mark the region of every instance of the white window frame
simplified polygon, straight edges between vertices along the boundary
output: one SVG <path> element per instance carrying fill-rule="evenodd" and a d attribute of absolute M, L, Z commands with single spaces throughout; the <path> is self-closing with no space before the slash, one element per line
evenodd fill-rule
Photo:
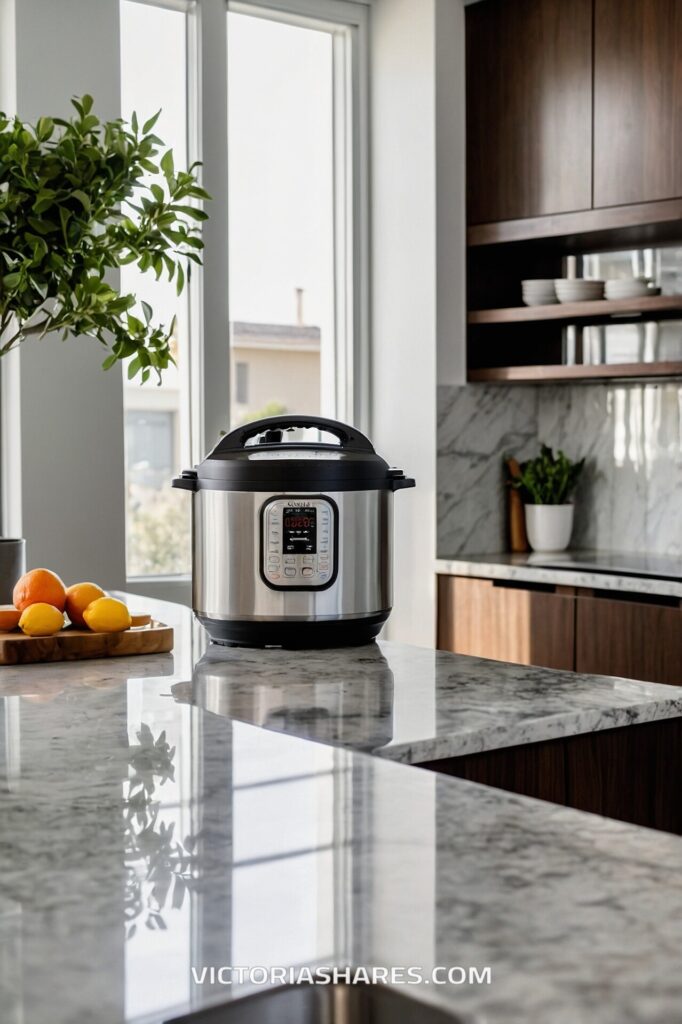
<path fill-rule="evenodd" d="M 234 12 L 332 32 L 333 92 L 334 283 L 335 295 L 333 381 L 322 381 L 323 391 L 334 394 L 332 416 L 352 423 L 365 431 L 369 429 L 370 363 L 369 328 L 369 87 L 368 42 L 369 20 L 367 4 L 351 0 L 226 0 L 227 9 Z"/>
<path fill-rule="evenodd" d="M 189 398 L 190 444 L 191 462 L 199 462 L 219 435 L 230 426 L 230 391 L 228 220 L 227 10 L 333 31 L 334 99 L 333 103 L 334 181 L 335 389 L 333 415 L 369 431 L 371 386 L 370 329 L 369 4 L 360 0 L 132 0 L 139 3 L 187 12 L 188 146 L 189 161 L 202 160 L 202 182 L 213 196 L 204 230 L 203 269 L 191 278 L 189 388 L 182 389 Z M 128 578 L 129 589 L 153 597 L 190 603 L 189 576 L 153 577 Z"/>
<path fill-rule="evenodd" d="M 180 423 L 189 425 L 189 437 L 181 438 L 180 447 L 191 463 L 202 458 L 204 431 L 202 419 L 204 366 L 203 337 L 203 274 L 194 267 L 188 283 L 188 303 L 189 319 L 187 364 L 184 371 L 186 375 L 180 386 Z M 186 85 L 187 133 L 186 144 L 188 165 L 201 159 L 200 142 L 201 138 L 200 123 L 202 116 L 199 79 L 200 65 L 199 27 L 200 23 L 199 0 L 120 0 L 120 8 L 126 2 L 177 11 L 186 15 Z M 173 600 L 190 605 L 190 575 L 156 576 L 128 576 L 126 570 L 126 585 L 130 591 L 160 599 Z"/>

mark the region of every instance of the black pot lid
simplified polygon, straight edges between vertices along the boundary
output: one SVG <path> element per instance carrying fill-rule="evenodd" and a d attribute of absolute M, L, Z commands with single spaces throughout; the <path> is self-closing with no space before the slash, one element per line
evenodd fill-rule
<path fill-rule="evenodd" d="M 237 491 L 300 491 L 325 492 L 339 490 L 397 489 L 414 486 L 414 480 L 406 478 L 402 470 L 393 469 L 377 454 L 368 438 L 355 428 L 340 422 L 320 417 L 300 415 L 281 415 L 255 421 L 239 427 L 222 437 L 203 461 L 194 470 L 187 470 L 173 480 L 173 486 L 192 490 L 207 489 Z M 309 428 L 331 436 L 329 441 L 302 441 L 291 439 L 286 435 L 299 428 Z"/>

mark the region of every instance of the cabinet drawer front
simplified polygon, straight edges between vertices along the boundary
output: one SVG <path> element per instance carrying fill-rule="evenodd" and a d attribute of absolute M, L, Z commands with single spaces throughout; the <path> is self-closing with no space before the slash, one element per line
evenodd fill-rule
<path fill-rule="evenodd" d="M 682 609 L 637 602 L 579 596 L 577 606 L 576 669 L 580 672 L 605 674 L 682 686 Z"/>
<path fill-rule="evenodd" d="M 528 665 L 537 665 L 559 669 L 572 669 L 574 661 L 574 639 L 575 597 L 541 590 L 504 586 L 491 580 L 441 576 L 439 580 L 439 626 L 438 647 L 457 653 Z"/>

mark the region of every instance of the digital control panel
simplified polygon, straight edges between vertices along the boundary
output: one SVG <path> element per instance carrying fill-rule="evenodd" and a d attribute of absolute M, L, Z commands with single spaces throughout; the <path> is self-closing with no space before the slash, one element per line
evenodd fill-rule
<path fill-rule="evenodd" d="M 331 502 L 323 498 L 299 498 L 289 496 L 273 499 L 264 507 L 262 519 L 263 573 L 267 582 L 273 587 L 290 588 L 302 587 L 307 588 L 328 585 L 334 572 L 335 558 L 336 509 Z"/>

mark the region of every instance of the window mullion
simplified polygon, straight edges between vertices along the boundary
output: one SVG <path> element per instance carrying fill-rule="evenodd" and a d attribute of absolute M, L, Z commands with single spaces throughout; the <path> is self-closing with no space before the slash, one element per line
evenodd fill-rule
<path fill-rule="evenodd" d="M 199 0 L 199 80 L 202 172 L 204 186 L 211 195 L 210 216 L 204 226 L 203 309 L 203 365 L 201 383 L 203 394 L 202 449 L 213 445 L 222 430 L 228 429 L 230 420 L 230 369 L 228 283 L 228 216 L 227 61 L 227 34 L 225 28 L 226 0 Z"/>

